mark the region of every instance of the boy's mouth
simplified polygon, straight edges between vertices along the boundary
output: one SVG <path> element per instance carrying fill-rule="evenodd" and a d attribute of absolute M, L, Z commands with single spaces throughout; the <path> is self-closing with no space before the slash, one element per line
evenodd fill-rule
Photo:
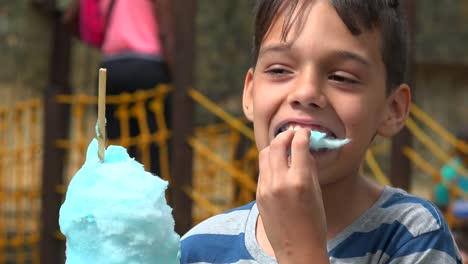
<path fill-rule="evenodd" d="M 302 128 L 307 128 L 311 130 L 318 131 L 326 134 L 327 136 L 325 137 L 329 138 L 336 139 L 337 137 L 335 133 L 328 129 L 322 126 L 318 125 L 305 125 L 294 123 L 287 123 L 279 128 L 275 133 L 275 137 L 279 134 L 286 131 L 291 130 L 296 130 L 296 131 Z"/>

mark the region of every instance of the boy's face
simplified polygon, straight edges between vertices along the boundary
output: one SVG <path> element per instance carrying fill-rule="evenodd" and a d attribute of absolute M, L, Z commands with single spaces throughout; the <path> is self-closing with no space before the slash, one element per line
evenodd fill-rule
<path fill-rule="evenodd" d="M 243 103 L 244 113 L 254 124 L 256 143 L 259 150 L 266 148 L 279 132 L 291 125 L 324 131 L 337 138 L 350 138 L 352 142 L 337 150 L 314 153 L 317 163 L 321 184 L 331 183 L 342 175 L 357 174 L 361 162 L 368 146 L 376 134 L 391 136 L 401 129 L 407 116 L 410 99 L 409 88 L 404 84 L 387 96 L 386 91 L 386 72 L 381 53 L 381 39 L 379 31 L 366 32 L 358 36 L 353 36 L 328 1 L 315 1 L 304 14 L 302 26 L 294 24 L 286 39 L 286 43 L 281 41 L 281 34 L 284 20 L 281 15 L 274 23 L 262 42 L 256 67 L 247 73 L 244 90 Z"/>

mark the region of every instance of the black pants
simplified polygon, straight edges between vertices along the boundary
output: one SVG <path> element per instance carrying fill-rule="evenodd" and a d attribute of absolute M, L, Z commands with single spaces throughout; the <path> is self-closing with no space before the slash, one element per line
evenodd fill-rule
<path fill-rule="evenodd" d="M 145 90 L 154 88 L 159 84 L 170 83 L 170 76 L 167 65 L 161 61 L 139 58 L 120 58 L 102 62 L 100 66 L 107 69 L 107 95 L 117 95 L 125 92 L 132 93 L 138 90 Z M 117 105 L 107 104 L 106 107 L 106 129 L 108 140 L 119 139 L 121 130 L 119 121 L 116 115 Z M 158 144 L 152 143 L 150 146 L 150 168 L 144 169 L 160 176 L 159 155 Z M 154 117 L 153 111 L 150 110 L 150 100 L 146 104 L 147 122 L 150 133 L 154 133 L 158 130 L 158 126 Z M 140 134 L 137 120 L 134 117 L 129 119 L 130 136 L 134 137 Z M 165 99 L 165 117 L 167 126 L 170 128 L 170 95 Z M 132 146 L 127 149 L 130 156 L 141 162 L 140 155 L 137 150 L 136 146 Z"/>

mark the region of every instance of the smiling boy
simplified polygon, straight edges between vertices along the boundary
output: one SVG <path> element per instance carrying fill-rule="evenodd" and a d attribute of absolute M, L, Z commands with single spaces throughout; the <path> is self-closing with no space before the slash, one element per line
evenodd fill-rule
<path fill-rule="evenodd" d="M 375 136 L 391 137 L 401 130 L 407 118 L 411 99 L 410 90 L 404 79 L 406 64 L 407 43 L 397 1 L 383 0 L 258 0 L 256 12 L 254 50 L 254 64 L 246 76 L 243 95 L 243 109 L 247 118 L 253 122 L 256 143 L 259 150 L 259 174 L 256 201 L 245 206 L 208 219 L 187 233 L 182 240 L 182 263 L 425 263 L 460 263 L 459 253 L 443 217 L 431 203 L 400 190 L 375 184 L 358 173 L 367 149 Z M 336 150 L 309 151 L 310 130 L 318 130 L 333 138 L 350 138 L 351 142 Z"/>

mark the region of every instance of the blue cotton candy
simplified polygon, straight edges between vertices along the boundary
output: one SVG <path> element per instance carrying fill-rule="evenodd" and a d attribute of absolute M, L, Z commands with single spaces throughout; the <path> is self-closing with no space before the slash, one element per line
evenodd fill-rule
<path fill-rule="evenodd" d="M 59 222 L 61 231 L 67 238 L 66 264 L 87 264 L 91 263 L 106 264 L 172 264 L 179 263 L 180 251 L 180 236 L 174 232 L 174 220 L 172 216 L 172 209 L 166 204 L 165 193 L 168 183 L 144 170 L 142 165 L 129 157 L 125 148 L 117 146 L 110 146 L 105 152 L 105 159 L 103 163 L 98 162 L 98 140 L 93 140 L 88 148 L 86 162 L 73 178 L 67 190 L 65 201 L 60 210 Z"/>
<path fill-rule="evenodd" d="M 327 134 L 322 132 L 316 131 L 311 131 L 310 136 L 310 140 L 309 145 L 311 149 L 315 151 L 323 149 L 337 149 L 350 142 L 351 140 L 347 138 L 345 139 L 340 139 L 326 138 Z"/>

